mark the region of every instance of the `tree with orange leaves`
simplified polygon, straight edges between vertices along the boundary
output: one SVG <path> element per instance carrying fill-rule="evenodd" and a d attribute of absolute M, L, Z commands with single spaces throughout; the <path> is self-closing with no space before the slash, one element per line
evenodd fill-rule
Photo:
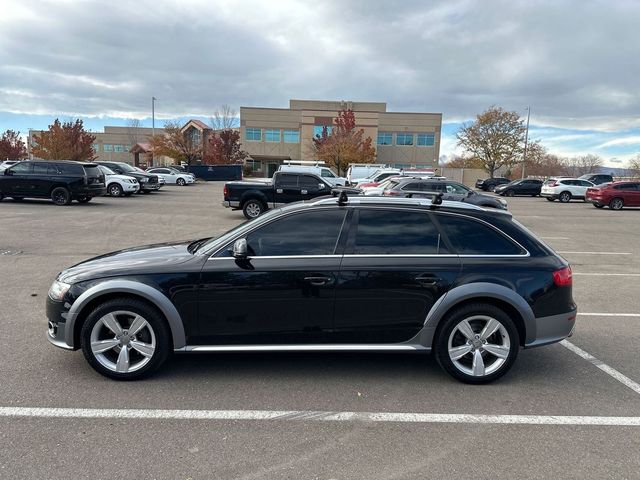
<path fill-rule="evenodd" d="M 74 122 L 71 121 L 62 123 L 57 118 L 49 129 L 33 136 L 36 144 L 32 149 L 34 157 L 50 160 L 62 160 L 91 161 L 96 158 L 93 147 L 96 137 L 85 131 L 82 120 L 78 119 Z"/>
<path fill-rule="evenodd" d="M 350 163 L 371 163 L 375 161 L 376 154 L 370 137 L 364 138 L 364 129 L 356 129 L 355 115 L 351 109 L 338 111 L 338 116 L 334 120 L 334 125 L 331 133 L 325 126 L 321 135 L 316 135 L 313 139 L 312 147 L 316 157 L 335 169 L 340 176 L 345 174 Z"/>

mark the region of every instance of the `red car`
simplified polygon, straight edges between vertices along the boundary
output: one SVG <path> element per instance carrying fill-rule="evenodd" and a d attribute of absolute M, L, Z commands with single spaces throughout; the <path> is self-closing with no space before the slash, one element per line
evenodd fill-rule
<path fill-rule="evenodd" d="M 586 200 L 592 202 L 596 208 L 603 208 L 605 205 L 614 210 L 619 210 L 625 207 L 640 207 L 640 182 L 633 182 L 625 181 L 623 182 L 615 182 L 604 185 L 598 187 L 588 188 L 586 192 Z"/>

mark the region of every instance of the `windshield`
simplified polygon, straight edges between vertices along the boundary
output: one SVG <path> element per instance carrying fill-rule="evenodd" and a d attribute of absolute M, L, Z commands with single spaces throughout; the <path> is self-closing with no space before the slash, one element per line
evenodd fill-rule
<path fill-rule="evenodd" d="M 100 167 L 99 165 L 100 170 L 106 175 L 115 175 L 115 171 L 114 173 L 110 168 L 101 165 Z"/>
<path fill-rule="evenodd" d="M 136 169 L 128 164 L 124 163 L 120 164 L 117 165 L 124 171 L 127 172 L 136 172 Z"/>

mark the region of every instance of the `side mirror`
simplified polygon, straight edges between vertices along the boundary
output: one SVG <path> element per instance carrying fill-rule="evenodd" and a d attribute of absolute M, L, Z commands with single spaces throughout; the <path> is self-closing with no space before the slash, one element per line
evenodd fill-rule
<path fill-rule="evenodd" d="M 9 175 L 9 176 L 13 174 L 11 170 L 9 169 L 5 169 L 3 173 L 5 175 Z"/>
<path fill-rule="evenodd" d="M 245 238 L 241 238 L 236 241 L 233 246 L 233 256 L 237 259 L 246 259 L 248 255 L 248 249 L 247 242 Z"/>

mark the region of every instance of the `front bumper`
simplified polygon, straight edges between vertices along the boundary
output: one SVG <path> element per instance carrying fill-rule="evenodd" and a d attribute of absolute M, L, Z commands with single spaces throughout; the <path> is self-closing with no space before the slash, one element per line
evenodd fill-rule
<path fill-rule="evenodd" d="M 143 191 L 156 191 L 160 189 L 162 185 L 158 183 L 151 184 L 149 183 L 143 183 L 145 184 L 140 184 L 140 190 Z"/>
<path fill-rule="evenodd" d="M 71 350 L 75 350 L 74 346 L 67 343 L 68 336 L 66 331 L 68 310 L 72 306 L 67 302 L 61 302 L 52 300 L 50 297 L 47 297 L 46 310 L 46 314 L 48 321 L 47 339 L 55 346 L 64 349 Z"/>
<path fill-rule="evenodd" d="M 577 313 L 577 309 L 573 309 L 572 311 L 562 314 L 544 317 L 535 318 L 536 332 L 535 339 L 525 345 L 525 348 L 531 348 L 541 346 L 558 342 L 572 335 L 575 328 Z"/>
<path fill-rule="evenodd" d="M 140 190 L 140 185 L 138 184 L 134 184 L 126 183 L 122 185 L 123 187 L 123 191 L 127 193 L 133 192 L 134 193 Z"/>

